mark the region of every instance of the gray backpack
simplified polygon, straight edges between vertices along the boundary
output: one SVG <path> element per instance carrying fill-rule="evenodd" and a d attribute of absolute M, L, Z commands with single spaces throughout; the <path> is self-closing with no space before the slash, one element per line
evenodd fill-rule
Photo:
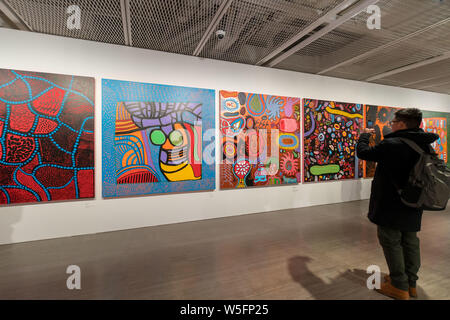
<path fill-rule="evenodd" d="M 397 187 L 401 200 L 406 206 L 426 210 L 437 211 L 445 209 L 450 196 L 450 170 L 446 165 L 444 161 L 438 158 L 437 154 L 433 152 L 426 152 L 413 141 L 405 138 L 399 138 L 420 155 L 419 159 L 409 176 L 408 183 L 401 189 Z"/>

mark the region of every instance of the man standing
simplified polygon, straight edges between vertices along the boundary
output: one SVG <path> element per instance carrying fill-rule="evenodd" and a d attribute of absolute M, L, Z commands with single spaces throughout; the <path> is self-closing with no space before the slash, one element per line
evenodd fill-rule
<path fill-rule="evenodd" d="M 420 127 L 422 119 L 422 111 L 415 109 L 401 109 L 395 113 L 395 118 L 391 123 L 392 133 L 385 136 L 383 141 L 373 147 L 369 147 L 369 139 L 374 130 L 366 128 L 360 136 L 357 147 L 357 154 L 360 159 L 377 162 L 377 166 L 372 184 L 368 216 L 369 220 L 378 226 L 377 233 L 390 273 L 378 291 L 387 296 L 397 299 L 407 300 L 411 297 L 417 297 L 416 284 L 418 278 L 417 274 L 420 267 L 420 254 L 419 239 L 416 234 L 421 228 L 421 223 L 423 210 L 409 207 L 402 203 L 395 186 L 402 188 L 407 182 L 409 175 L 419 158 L 419 154 L 398 138 L 406 138 L 415 142 L 425 151 L 430 152 L 431 144 L 440 137 L 436 134 L 424 132 Z"/>

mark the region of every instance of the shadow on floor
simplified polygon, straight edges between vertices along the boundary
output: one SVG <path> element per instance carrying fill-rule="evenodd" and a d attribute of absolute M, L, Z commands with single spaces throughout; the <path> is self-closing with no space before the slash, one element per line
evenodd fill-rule
<path fill-rule="evenodd" d="M 373 290 L 369 290 L 366 285 L 367 280 L 370 275 L 366 273 L 366 270 L 358 269 L 347 270 L 329 281 L 326 282 L 316 275 L 309 269 L 307 264 L 311 261 L 311 257 L 301 256 L 294 256 L 288 260 L 288 269 L 293 280 L 298 283 L 311 294 L 314 299 L 321 300 L 390 300 L 391 298 L 385 296 Z M 430 299 L 419 285 L 417 289 L 419 300 L 425 300 Z M 385 274 L 382 274 L 380 279 L 384 279 Z"/>

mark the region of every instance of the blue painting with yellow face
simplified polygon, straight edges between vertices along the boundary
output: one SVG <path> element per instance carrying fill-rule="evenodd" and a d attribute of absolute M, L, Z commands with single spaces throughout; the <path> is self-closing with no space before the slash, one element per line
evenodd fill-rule
<path fill-rule="evenodd" d="M 139 195 L 161 193 L 211 190 L 215 189 L 215 172 L 214 165 L 215 153 L 214 130 L 215 94 L 214 90 L 134 82 L 102 79 L 102 108 L 103 149 L 102 153 L 103 169 L 103 197 Z"/>

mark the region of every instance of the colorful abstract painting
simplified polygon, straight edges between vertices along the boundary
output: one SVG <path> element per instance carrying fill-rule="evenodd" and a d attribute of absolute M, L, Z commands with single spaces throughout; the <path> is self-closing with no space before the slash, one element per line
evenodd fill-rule
<path fill-rule="evenodd" d="M 450 118 L 450 114 L 448 113 L 439 112 L 423 111 L 423 118 L 421 128 L 426 132 L 430 132 L 435 133 L 439 135 L 439 139 L 431 145 L 439 156 L 439 158 L 443 160 L 448 164 L 448 135 L 450 124 L 449 122 Z"/>
<path fill-rule="evenodd" d="M 103 79 L 102 83 L 103 123 L 103 196 L 108 197 L 205 190 L 214 190 L 215 184 L 214 97 L 213 90 L 113 80 Z"/>
<path fill-rule="evenodd" d="M 0 204 L 7 204 L 88 198 L 94 197 L 94 78 L 13 70 L 0 69 Z"/>
<path fill-rule="evenodd" d="M 390 124 L 390 121 L 394 119 L 396 110 L 397 112 L 401 108 L 396 108 L 381 106 L 365 105 L 365 119 L 364 123 L 366 128 L 371 128 L 375 129 L 375 134 L 371 137 L 370 142 L 370 146 L 374 146 L 382 141 L 386 135 L 392 132 Z M 376 167 L 376 163 L 371 161 L 363 161 L 364 175 L 367 178 L 374 177 Z"/>
<path fill-rule="evenodd" d="M 359 131 L 363 124 L 363 106 L 360 104 L 346 103 L 309 99 L 303 99 L 304 128 L 304 182 L 314 182 L 347 179 L 353 179 L 362 177 L 362 162 L 356 156 L 356 146 Z"/>
<path fill-rule="evenodd" d="M 300 99 L 296 98 L 230 91 L 220 91 L 220 127 L 222 151 L 220 170 L 220 185 L 222 189 L 226 189 L 291 184 L 296 184 L 301 180 L 300 169 L 300 156 L 301 152 L 300 133 Z"/>

